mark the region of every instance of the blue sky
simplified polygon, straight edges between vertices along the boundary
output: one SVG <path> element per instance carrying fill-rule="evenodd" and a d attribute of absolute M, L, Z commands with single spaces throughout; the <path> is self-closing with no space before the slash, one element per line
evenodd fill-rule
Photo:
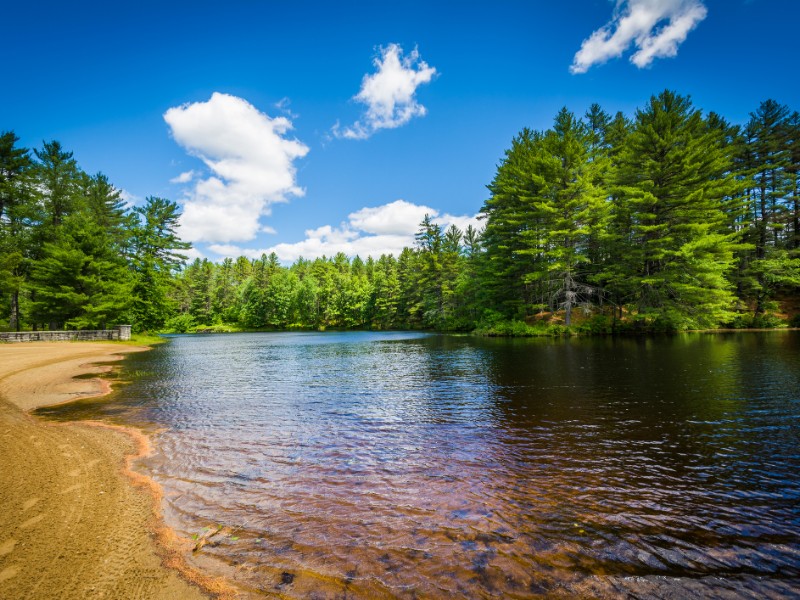
<path fill-rule="evenodd" d="M 152 194 L 175 200 L 184 205 L 183 235 L 194 242 L 197 254 L 211 258 L 276 249 L 284 261 L 325 253 L 378 254 L 408 245 L 424 212 L 436 213 L 441 223 L 465 226 L 481 207 L 497 164 L 514 135 L 523 127 L 546 129 L 562 105 L 581 115 L 592 102 L 629 114 L 665 87 L 691 96 L 696 106 L 742 124 L 763 99 L 773 98 L 800 111 L 795 36 L 800 7 L 794 0 L 531 0 L 524 2 L 262 2 L 254 1 L 194 2 L 82 3 L 15 3 L 0 14 L 6 52 L 0 98 L 0 130 L 14 130 L 27 147 L 39 147 L 43 140 L 58 139 L 89 173 L 101 171 L 135 203 Z"/>

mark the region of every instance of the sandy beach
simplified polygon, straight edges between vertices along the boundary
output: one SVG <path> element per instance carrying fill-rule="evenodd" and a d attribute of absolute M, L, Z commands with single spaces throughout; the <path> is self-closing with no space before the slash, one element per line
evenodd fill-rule
<path fill-rule="evenodd" d="M 155 484 L 130 469 L 134 458 L 147 452 L 147 439 L 136 432 L 98 423 L 51 424 L 30 416 L 27 412 L 41 406 L 107 393 L 108 383 L 100 379 L 73 379 L 77 374 L 101 373 L 109 368 L 91 365 L 121 358 L 120 354 L 148 349 L 111 343 L 38 342 L 0 345 L 0 597 L 6 600 L 56 598 L 67 600 L 93 598 L 148 599 L 195 599 L 235 595 L 222 581 L 209 579 L 189 569 L 181 557 L 186 542 L 177 539 L 159 520 L 160 491 Z"/>

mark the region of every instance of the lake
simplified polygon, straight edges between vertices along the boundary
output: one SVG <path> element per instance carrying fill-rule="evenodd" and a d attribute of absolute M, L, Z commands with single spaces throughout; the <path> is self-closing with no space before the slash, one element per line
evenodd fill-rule
<path fill-rule="evenodd" d="M 52 419 L 98 418 L 139 426 L 152 435 L 155 453 L 137 466 L 165 488 L 165 518 L 182 536 L 208 540 L 195 556 L 201 566 L 226 574 L 254 596 L 273 594 L 301 598 L 495 598 L 565 597 L 710 598 L 800 597 L 800 332 L 689 334 L 663 337 L 511 340 L 396 332 L 334 332 L 174 336 L 169 343 L 127 358 L 122 374 L 132 380 L 108 398 L 40 411 Z"/>

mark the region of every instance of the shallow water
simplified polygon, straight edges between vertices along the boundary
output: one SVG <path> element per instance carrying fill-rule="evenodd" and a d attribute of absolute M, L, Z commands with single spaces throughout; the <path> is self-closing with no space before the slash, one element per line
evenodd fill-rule
<path fill-rule="evenodd" d="M 180 336 L 150 352 L 130 356 L 124 363 L 133 380 L 111 398 L 42 411 L 53 418 L 105 418 L 151 431 L 157 453 L 139 466 L 164 487 L 166 520 L 186 537 L 205 536 L 223 526 L 197 554 L 223 561 L 226 573 L 251 592 L 301 598 L 606 596 L 743 598 L 800 597 L 800 336 L 797 332 L 721 334 L 632 339 L 498 340 L 415 334 L 350 332 Z"/>

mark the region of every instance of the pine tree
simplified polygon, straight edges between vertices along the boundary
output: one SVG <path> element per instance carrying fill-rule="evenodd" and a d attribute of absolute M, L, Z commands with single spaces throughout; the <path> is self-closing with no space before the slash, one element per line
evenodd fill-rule
<path fill-rule="evenodd" d="M 113 186 L 105 175 L 101 173 L 91 176 L 81 172 L 79 181 L 87 216 L 103 228 L 111 237 L 111 241 L 117 250 L 126 257 L 131 257 L 131 231 L 135 224 L 135 220 L 129 212 L 123 199 L 120 191 Z"/>
<path fill-rule="evenodd" d="M 80 329 L 104 328 L 126 313 L 130 296 L 130 286 L 126 280 L 126 270 L 124 261 L 109 242 L 109 237 L 103 227 L 79 214 L 65 217 L 54 241 L 46 243 L 43 249 L 43 257 L 33 265 L 30 283 L 35 299 L 31 304 L 32 318 L 42 322 L 47 322 L 56 326 Z"/>
<path fill-rule="evenodd" d="M 0 133 L 0 297 L 9 299 L 8 303 L 3 302 L 0 316 L 8 315 L 9 327 L 13 330 L 20 330 L 22 320 L 20 297 L 29 270 L 31 257 L 35 251 L 32 233 L 32 229 L 41 217 L 31 175 L 32 164 L 28 150 L 17 146 L 19 139 L 13 132 Z"/>
<path fill-rule="evenodd" d="M 40 191 L 42 195 L 51 230 L 44 239 L 52 239 L 55 235 L 55 231 L 60 225 L 64 218 L 79 208 L 78 203 L 81 196 L 80 189 L 80 183 L 83 175 L 78 166 L 72 152 L 66 152 L 58 141 L 44 142 L 42 150 L 33 150 L 38 160 L 35 166 L 35 171 Z"/>
<path fill-rule="evenodd" d="M 787 121 L 787 139 L 789 151 L 789 159 L 787 167 L 787 174 L 789 182 L 789 195 L 787 199 L 787 206 L 790 226 L 788 240 L 788 247 L 795 251 L 800 251 L 800 113 L 794 111 Z"/>
<path fill-rule="evenodd" d="M 529 245 L 517 252 L 524 255 L 538 256 L 540 263 L 538 268 L 525 276 L 526 281 L 536 283 L 545 304 L 552 310 L 564 308 L 566 326 L 571 324 L 572 309 L 579 305 L 588 307 L 600 290 L 588 282 L 596 267 L 591 264 L 593 250 L 596 254 L 599 236 L 606 223 L 607 208 L 601 174 L 606 170 L 606 162 L 600 148 L 597 130 L 588 128 L 565 108 L 556 117 L 553 129 L 547 132 L 542 139 L 540 150 L 532 165 L 542 184 L 529 201 L 529 217 L 542 225 L 542 229 L 525 231 L 520 235 Z"/>
<path fill-rule="evenodd" d="M 744 221 L 746 229 L 743 233 L 744 239 L 753 246 L 753 252 L 741 253 L 738 285 L 740 293 L 754 301 L 755 319 L 760 319 L 776 289 L 776 281 L 781 280 L 781 272 L 792 269 L 791 256 L 782 250 L 791 243 L 791 219 L 793 180 L 792 175 L 791 124 L 789 118 L 789 108 L 772 100 L 768 100 L 761 103 L 758 109 L 751 114 L 743 133 L 744 140 L 740 148 L 738 159 L 741 170 L 748 184 L 744 199 Z"/>
<path fill-rule="evenodd" d="M 442 320 L 441 329 L 450 330 L 459 328 L 457 321 L 457 316 L 460 307 L 461 299 L 458 293 L 458 277 L 463 268 L 463 258 L 461 254 L 461 244 L 463 237 L 462 231 L 453 223 L 444 233 L 442 247 L 440 286 L 440 293 L 442 305 Z"/>
<path fill-rule="evenodd" d="M 186 257 L 179 252 L 191 247 L 180 239 L 177 230 L 180 211 L 177 203 L 157 197 L 148 197 L 144 206 L 135 207 L 133 212 L 138 222 L 134 226 L 131 233 L 133 255 L 132 260 L 133 281 L 131 314 L 137 331 L 154 331 L 159 329 L 171 315 L 172 309 L 169 299 L 169 293 L 175 272 L 184 264 Z"/>
<path fill-rule="evenodd" d="M 423 327 L 423 306 L 422 289 L 420 285 L 420 270 L 418 253 L 406 246 L 401 252 L 397 260 L 396 270 L 399 290 L 398 295 L 397 307 L 398 323 L 401 327 L 414 329 Z"/>
<path fill-rule="evenodd" d="M 387 329 L 398 327 L 401 321 L 398 316 L 398 307 L 400 291 L 400 285 L 397 272 L 397 262 L 392 255 L 383 254 L 377 261 L 375 267 L 372 290 L 369 302 L 372 326 L 378 329 Z"/>
<path fill-rule="evenodd" d="M 537 289 L 530 285 L 530 274 L 541 270 L 541 253 L 529 252 L 538 239 L 546 233 L 543 223 L 532 216 L 530 211 L 531 199 L 540 193 L 545 184 L 534 165 L 542 145 L 543 134 L 524 128 L 512 141 L 511 147 L 498 167 L 496 175 L 489 186 L 490 196 L 481 209 L 481 217 L 487 221 L 482 236 L 485 249 L 480 278 L 487 305 L 507 317 L 523 317 L 531 306 L 537 303 Z"/>
<path fill-rule="evenodd" d="M 619 157 L 618 182 L 619 210 L 630 220 L 630 237 L 625 252 L 615 258 L 622 261 L 631 293 L 630 304 L 643 317 L 657 321 L 668 327 L 712 327 L 730 318 L 733 298 L 726 275 L 734 262 L 735 235 L 726 228 L 727 220 L 723 209 L 725 198 L 735 195 L 738 185 L 731 171 L 732 154 L 718 129 L 709 128 L 699 111 L 693 108 L 689 99 L 667 91 L 653 97 L 644 109 L 637 111 L 634 126 Z"/>
<path fill-rule="evenodd" d="M 444 238 L 441 226 L 435 223 L 430 215 L 426 214 L 415 236 L 418 253 L 419 274 L 418 282 L 420 289 L 422 304 L 421 308 L 423 324 L 428 327 L 441 328 L 444 322 L 444 316 L 442 280 L 442 265 Z"/>
<path fill-rule="evenodd" d="M 230 323 L 235 321 L 235 315 L 237 311 L 236 302 L 235 276 L 233 262 L 232 258 L 225 258 L 222 262 L 215 267 L 213 275 L 212 286 L 212 321 Z"/>

